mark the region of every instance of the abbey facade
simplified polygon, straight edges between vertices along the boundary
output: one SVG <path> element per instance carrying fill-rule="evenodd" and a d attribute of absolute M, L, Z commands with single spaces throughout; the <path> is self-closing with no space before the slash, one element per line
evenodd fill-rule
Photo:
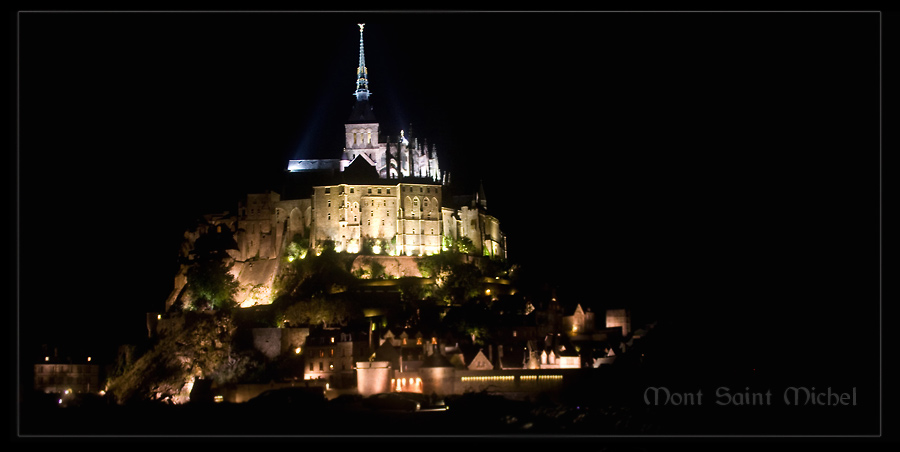
<path fill-rule="evenodd" d="M 435 148 L 403 133 L 394 141 L 379 142 L 379 126 L 369 103 L 361 24 L 360 29 L 360 64 L 358 69 L 356 101 L 345 127 L 345 147 L 340 159 L 306 160 L 290 160 L 286 169 L 289 174 L 310 175 L 316 182 L 302 189 L 309 196 L 283 196 L 274 192 L 248 194 L 238 207 L 237 214 L 206 215 L 196 230 L 185 233 L 184 255 L 189 255 L 200 236 L 215 233 L 233 236 L 233 244 L 227 251 L 233 260 L 232 272 L 242 286 L 236 298 L 242 307 L 271 303 L 273 281 L 280 270 L 287 246 L 298 237 L 308 240 L 308 250 L 320 250 L 328 245 L 339 252 L 399 256 L 423 256 L 444 252 L 454 245 L 465 244 L 461 251 L 480 256 L 506 258 L 506 240 L 497 218 L 487 213 L 487 204 L 483 189 L 471 196 L 454 196 L 450 194 L 449 176 L 441 171 Z M 167 303 L 167 307 L 177 299 L 184 286 L 183 271 L 176 279 L 176 286 Z"/>

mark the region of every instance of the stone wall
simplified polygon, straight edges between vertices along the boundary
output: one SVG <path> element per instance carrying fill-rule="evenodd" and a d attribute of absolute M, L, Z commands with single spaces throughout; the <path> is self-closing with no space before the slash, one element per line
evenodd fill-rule
<path fill-rule="evenodd" d="M 419 257 L 415 256 L 381 256 L 359 255 L 354 260 L 352 264 L 351 271 L 356 271 L 360 269 L 371 270 L 372 263 L 377 263 L 384 267 L 384 271 L 385 277 L 399 278 L 402 277 L 423 277 L 418 267 Z"/>
<path fill-rule="evenodd" d="M 309 334 L 309 328 L 252 328 L 253 344 L 254 348 L 258 350 L 270 359 L 274 359 L 284 352 L 293 352 L 296 348 L 305 346 L 306 338 Z"/>
<path fill-rule="evenodd" d="M 356 362 L 357 372 L 357 389 L 360 394 L 364 396 L 392 391 L 391 390 L 390 383 L 392 371 L 390 362 L 382 361 L 376 361 L 372 362 L 366 361 Z"/>
<path fill-rule="evenodd" d="M 607 328 L 620 327 L 622 328 L 622 335 L 627 336 L 631 331 L 631 323 L 630 312 L 625 309 L 612 309 L 606 311 L 606 320 L 605 325 Z"/>
<path fill-rule="evenodd" d="M 258 350 L 269 359 L 274 359 L 282 353 L 282 328 L 252 328 L 253 347 Z"/>

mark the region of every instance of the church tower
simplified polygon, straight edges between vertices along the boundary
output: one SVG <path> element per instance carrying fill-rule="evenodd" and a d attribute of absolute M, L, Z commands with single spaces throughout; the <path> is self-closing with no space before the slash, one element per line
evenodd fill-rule
<path fill-rule="evenodd" d="M 359 64 L 357 70 L 356 85 L 357 89 L 354 93 L 356 100 L 349 118 L 345 124 L 345 149 L 342 161 L 344 168 L 356 158 L 361 155 L 381 173 L 387 165 L 385 154 L 385 144 L 379 144 L 379 125 L 372 111 L 372 107 L 369 103 L 368 75 L 365 60 L 363 34 L 364 24 L 358 24 L 360 33 L 359 52 Z"/>

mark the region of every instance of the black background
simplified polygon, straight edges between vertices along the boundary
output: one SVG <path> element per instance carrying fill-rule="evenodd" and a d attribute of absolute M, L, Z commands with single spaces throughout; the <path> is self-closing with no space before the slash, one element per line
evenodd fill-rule
<path fill-rule="evenodd" d="M 881 292 L 881 16 L 877 13 L 841 12 L 387 13 L 148 13 L 18 13 L 16 186 L 17 328 L 23 362 L 28 362 L 42 343 L 64 342 L 105 353 L 145 335 L 144 312 L 161 310 L 173 283 L 175 257 L 185 225 L 195 215 L 234 209 L 241 194 L 279 188 L 288 158 L 336 158 L 341 152 L 343 125 L 352 105 L 358 54 L 358 22 L 364 22 L 371 100 L 383 131 L 394 136 L 411 123 L 416 134 L 437 144 L 442 166 L 461 185 L 483 182 L 489 205 L 508 237 L 509 257 L 558 285 L 560 298 L 598 307 L 626 306 L 666 320 L 671 336 L 668 353 L 673 361 L 690 360 L 698 371 L 766 371 L 779 382 L 809 377 L 867 388 L 870 408 L 878 390 Z"/>

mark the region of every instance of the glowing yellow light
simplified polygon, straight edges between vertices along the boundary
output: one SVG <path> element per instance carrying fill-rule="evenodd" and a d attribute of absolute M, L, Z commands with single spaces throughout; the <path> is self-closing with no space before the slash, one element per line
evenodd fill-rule
<path fill-rule="evenodd" d="M 325 388 L 326 390 L 330 390 L 330 383 L 326 383 Z"/>
<path fill-rule="evenodd" d="M 157 317 L 158 320 L 161 320 L 161 314 L 158 314 Z"/>
<path fill-rule="evenodd" d="M 87 357 L 87 362 L 90 362 L 91 361 L 91 357 Z"/>
<path fill-rule="evenodd" d="M 299 347 L 295 348 L 295 354 L 300 354 L 301 352 L 301 347 Z"/>
<path fill-rule="evenodd" d="M 490 295 L 491 291 L 490 289 L 486 289 L 485 292 L 486 295 Z"/>
<path fill-rule="evenodd" d="M 372 252 L 375 254 L 381 254 L 381 247 L 377 245 L 374 245 L 372 248 Z"/>
<path fill-rule="evenodd" d="M 332 343 L 336 342 L 334 341 L 334 337 L 331 337 L 330 340 L 331 344 Z"/>
<path fill-rule="evenodd" d="M 294 258 L 293 256 L 288 256 L 288 259 L 287 257 L 288 262 L 293 262 Z"/>
<path fill-rule="evenodd" d="M 214 397 L 214 402 L 219 403 L 223 402 L 224 401 L 224 397 L 222 395 L 218 395 Z"/>
<path fill-rule="evenodd" d="M 45 362 L 49 361 L 49 356 L 45 356 Z"/>

